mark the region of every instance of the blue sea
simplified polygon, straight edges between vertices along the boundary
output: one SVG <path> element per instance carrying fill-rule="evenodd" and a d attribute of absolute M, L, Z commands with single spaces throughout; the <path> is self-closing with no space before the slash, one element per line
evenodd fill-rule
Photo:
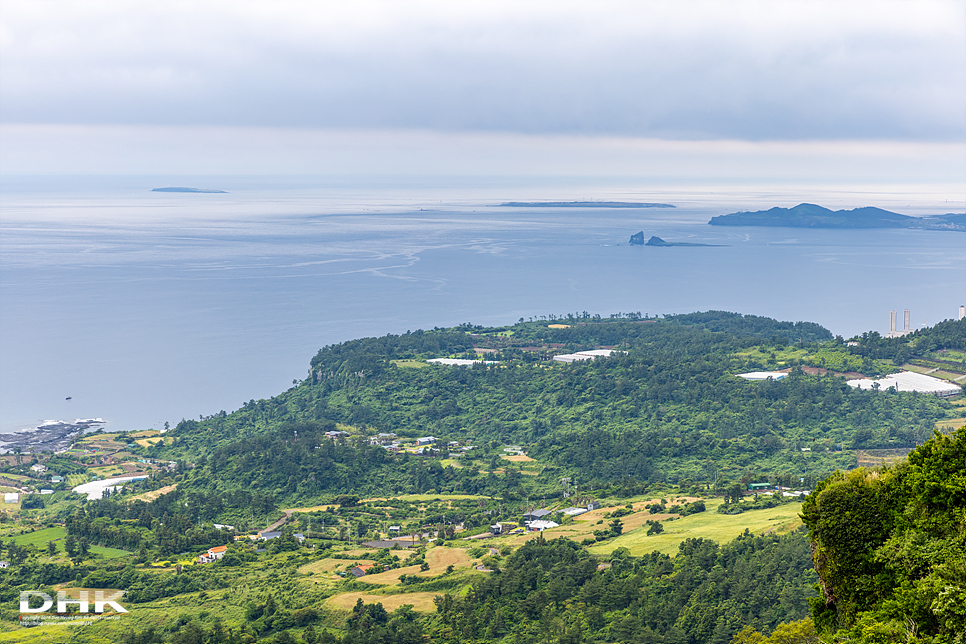
<path fill-rule="evenodd" d="M 886 193 L 839 186 L 805 190 L 735 186 L 638 186 L 631 180 L 592 184 L 576 180 L 378 179 L 331 180 L 263 177 L 73 177 L 4 177 L 0 193 L 0 432 L 32 427 L 45 420 L 104 417 L 111 429 L 157 428 L 184 419 L 235 409 L 246 401 L 275 395 L 306 375 L 310 358 L 324 345 L 360 337 L 464 323 L 500 325 L 547 314 L 640 312 L 652 315 L 718 309 L 820 323 L 845 338 L 868 330 L 887 331 L 890 310 L 910 309 L 915 327 L 953 317 L 966 299 L 966 233 L 899 230 L 860 231 L 711 227 L 711 216 L 806 201 L 840 209 L 874 205 L 915 216 L 963 211 L 963 205 L 929 194 Z M 674 209 L 512 208 L 497 205 L 512 200 L 610 200 L 672 203 Z M 628 237 L 639 231 L 671 241 L 718 244 L 722 247 L 658 248 L 629 246 Z M 155 193 L 150 189 L 171 185 L 221 189 L 228 194 Z"/>

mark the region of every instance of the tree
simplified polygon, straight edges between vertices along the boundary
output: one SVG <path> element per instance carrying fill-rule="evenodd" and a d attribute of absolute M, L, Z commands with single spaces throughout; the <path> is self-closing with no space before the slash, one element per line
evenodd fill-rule
<path fill-rule="evenodd" d="M 68 534 L 65 540 L 65 550 L 69 557 L 73 558 L 78 554 L 77 545 L 77 538 L 72 534 Z"/>
<path fill-rule="evenodd" d="M 622 534 L 623 528 L 623 524 L 620 519 L 613 519 L 609 524 L 611 532 L 614 536 L 618 536 Z"/>

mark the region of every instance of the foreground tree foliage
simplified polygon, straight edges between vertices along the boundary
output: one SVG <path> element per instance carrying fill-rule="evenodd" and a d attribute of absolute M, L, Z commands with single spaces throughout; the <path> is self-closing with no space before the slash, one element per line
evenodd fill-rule
<path fill-rule="evenodd" d="M 575 642 L 583 641 L 694 644 L 728 643 L 747 623 L 769 631 L 782 622 L 802 618 L 807 612 L 807 600 L 814 574 L 809 565 L 807 545 L 801 534 L 758 536 L 747 533 L 723 547 L 707 539 L 687 539 L 674 559 L 656 552 L 642 557 L 629 557 L 626 550 L 617 549 L 604 567 L 572 541 L 533 539 L 509 557 L 500 571 L 476 583 L 464 597 L 446 595 L 436 598 L 440 627 L 433 639 L 453 643 L 470 640 L 528 642 L 550 641 Z"/>
<path fill-rule="evenodd" d="M 813 615 L 820 634 L 862 642 L 914 641 L 956 644 L 963 642 L 966 632 L 966 427 L 951 436 L 937 435 L 911 453 L 908 459 L 893 467 L 872 471 L 862 469 L 834 475 L 821 483 L 803 506 L 803 517 L 809 531 L 823 596 L 813 604 Z"/>

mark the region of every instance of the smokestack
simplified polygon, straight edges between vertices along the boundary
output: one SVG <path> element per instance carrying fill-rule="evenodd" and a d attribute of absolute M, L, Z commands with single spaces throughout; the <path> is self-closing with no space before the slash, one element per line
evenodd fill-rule
<path fill-rule="evenodd" d="M 965 318 L 966 318 L 966 306 L 961 305 L 959 308 L 958 315 L 958 319 L 961 320 Z"/>
<path fill-rule="evenodd" d="M 890 313 L 890 333 L 894 333 L 896 331 L 897 321 L 897 313 L 894 309 Z"/>
<path fill-rule="evenodd" d="M 905 309 L 903 313 L 903 331 L 910 331 L 910 309 Z"/>

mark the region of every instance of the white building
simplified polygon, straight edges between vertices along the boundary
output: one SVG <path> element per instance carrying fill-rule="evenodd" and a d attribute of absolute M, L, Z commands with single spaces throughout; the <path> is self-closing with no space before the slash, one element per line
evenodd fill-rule
<path fill-rule="evenodd" d="M 10 504 L 18 503 L 19 499 L 19 493 L 4 493 L 4 502 Z"/>
<path fill-rule="evenodd" d="M 956 396 L 962 393 L 962 387 L 941 379 L 926 375 L 912 372 L 901 372 L 878 379 L 858 379 L 846 381 L 849 386 L 862 389 L 874 389 L 877 384 L 880 391 L 885 391 L 891 388 L 901 392 L 909 392 L 926 393 L 942 397 Z"/>
<path fill-rule="evenodd" d="M 572 507 L 561 510 L 561 513 L 568 516 L 577 516 L 589 511 L 585 508 Z"/>
<path fill-rule="evenodd" d="M 542 531 L 546 529 L 554 528 L 559 527 L 559 524 L 553 521 L 545 520 L 535 520 L 527 523 L 527 528 L 532 531 Z"/>

